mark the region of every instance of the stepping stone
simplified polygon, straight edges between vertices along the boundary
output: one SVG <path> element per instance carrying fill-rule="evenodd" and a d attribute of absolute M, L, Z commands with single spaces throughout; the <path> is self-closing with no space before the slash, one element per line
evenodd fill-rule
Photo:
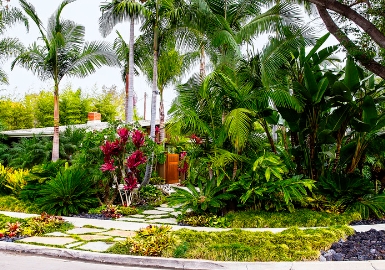
<path fill-rule="evenodd" d="M 101 240 L 105 240 L 111 238 L 110 236 L 100 235 L 79 235 L 79 238 L 84 241 Z"/>
<path fill-rule="evenodd" d="M 95 251 L 99 252 L 103 252 L 107 250 L 107 249 L 113 245 L 112 243 L 110 244 L 108 244 L 104 242 L 99 241 L 97 242 L 90 242 L 82 246 L 78 247 L 79 249 Z"/>
<path fill-rule="evenodd" d="M 168 224 L 176 225 L 177 224 L 177 220 L 174 218 L 168 218 L 164 219 L 160 219 L 148 220 L 147 222 L 155 223 Z"/>
<path fill-rule="evenodd" d="M 82 244 L 84 244 L 84 242 L 75 242 L 77 243 L 72 243 L 65 246 L 67 248 L 72 248 L 78 246 Z"/>
<path fill-rule="evenodd" d="M 156 207 L 155 210 L 157 210 L 167 212 L 173 212 L 176 210 L 174 208 L 166 207 Z"/>
<path fill-rule="evenodd" d="M 168 213 L 171 215 L 175 217 L 176 217 L 182 214 L 182 212 L 178 211 L 174 211 L 176 212 Z"/>
<path fill-rule="evenodd" d="M 116 237 L 118 238 L 114 238 L 113 241 L 118 242 L 122 242 L 126 240 L 126 238 Z"/>
<path fill-rule="evenodd" d="M 168 212 L 167 215 L 151 215 L 146 217 L 146 219 L 157 219 L 168 218 L 169 214 L 168 216 Z"/>
<path fill-rule="evenodd" d="M 66 232 L 68 233 L 66 234 L 84 234 L 95 233 L 104 232 L 105 230 L 98 229 L 92 228 L 75 228 Z"/>
<path fill-rule="evenodd" d="M 45 236 L 49 236 L 64 237 L 68 236 L 70 235 L 60 232 L 51 232 L 53 233 L 49 233 L 45 234 Z"/>
<path fill-rule="evenodd" d="M 166 204 L 161 204 L 160 207 L 168 208 L 168 205 Z"/>
<path fill-rule="evenodd" d="M 145 215 L 162 215 L 166 214 L 165 211 L 153 210 L 147 210 L 142 213 Z"/>
<path fill-rule="evenodd" d="M 20 242 L 29 243 L 36 243 L 48 245 L 58 245 L 60 246 L 69 244 L 75 242 L 77 242 L 78 241 L 74 239 L 69 237 L 41 237 L 33 236 L 35 237 L 31 237 L 20 240 Z"/>
<path fill-rule="evenodd" d="M 110 236 L 111 237 L 131 237 L 137 234 L 135 233 L 137 232 L 131 231 L 115 230 L 111 230 L 113 231 L 109 231 L 101 233 L 101 234 Z"/>
<path fill-rule="evenodd" d="M 119 221 L 123 221 L 134 222 L 144 222 L 144 217 L 140 219 L 138 218 L 120 218 Z"/>
<path fill-rule="evenodd" d="M 129 215 L 130 218 L 143 218 L 146 216 L 144 215 L 139 214 L 135 214 L 133 215 Z M 121 221 L 123 218 L 120 218 Z"/>

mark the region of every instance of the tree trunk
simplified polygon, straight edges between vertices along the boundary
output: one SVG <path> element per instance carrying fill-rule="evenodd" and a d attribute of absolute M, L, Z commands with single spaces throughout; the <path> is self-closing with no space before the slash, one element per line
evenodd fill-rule
<path fill-rule="evenodd" d="M 358 13 L 353 9 L 349 6 L 335 0 L 307 0 L 310 2 L 317 5 L 317 10 L 323 10 L 327 12 L 326 9 L 331 10 L 347 18 L 353 22 L 372 38 L 372 40 L 376 43 L 381 47 L 385 49 L 385 35 L 381 31 L 377 29 L 375 25 Z M 360 2 L 365 2 L 364 0 Z M 322 16 L 321 17 L 323 20 Z"/>
<path fill-rule="evenodd" d="M 205 76 L 205 49 L 202 43 L 200 50 L 200 76 L 202 80 Z"/>
<path fill-rule="evenodd" d="M 385 66 L 382 65 L 361 52 L 360 48 L 353 43 L 349 38 L 336 24 L 326 9 L 323 5 L 319 5 L 316 3 L 324 1 L 312 0 L 308 1 L 317 4 L 317 9 L 321 18 L 323 21 L 328 31 L 335 36 L 335 37 L 340 43 L 348 52 L 350 54 L 357 60 L 366 68 L 382 78 L 385 79 Z"/>
<path fill-rule="evenodd" d="M 261 122 L 260 122 L 266 134 L 271 147 L 272 153 L 273 151 L 276 155 L 277 153 L 277 152 L 274 141 L 269 131 L 268 126 L 268 125 L 265 119 L 262 119 Z"/>
<path fill-rule="evenodd" d="M 126 124 L 127 122 L 129 123 L 133 121 L 133 102 L 134 82 L 134 41 L 135 43 L 134 36 L 134 31 L 135 23 L 134 18 L 135 17 L 131 16 L 130 23 L 130 30 L 129 51 L 129 81 L 128 98 L 128 102 L 127 107 L 128 105 L 127 111 L 128 109 L 126 120 Z"/>
<path fill-rule="evenodd" d="M 160 91 L 160 98 L 159 119 L 160 120 L 159 125 L 160 130 L 159 139 L 160 142 L 163 143 L 165 138 L 165 117 L 164 104 L 163 95 L 163 91 L 164 90 Z"/>
<path fill-rule="evenodd" d="M 155 133 L 156 113 L 156 108 L 158 91 L 157 87 L 158 73 L 157 75 L 158 69 L 157 67 L 158 63 L 158 28 L 155 24 L 154 31 L 154 41 L 153 64 L 153 78 L 152 91 L 151 108 L 150 131 L 150 136 L 153 141 L 155 141 Z M 141 184 L 141 187 L 147 185 L 149 182 L 151 176 L 152 170 L 152 166 L 153 158 L 154 154 L 152 153 L 151 157 L 147 162 L 145 174 L 144 178 Z"/>
<path fill-rule="evenodd" d="M 55 83 L 54 96 L 54 129 L 53 140 L 52 157 L 52 161 L 57 161 L 59 158 L 59 87 L 58 83 Z"/>
<path fill-rule="evenodd" d="M 129 91 L 129 74 L 127 71 L 125 78 L 125 122 L 126 124 L 129 123 Z"/>

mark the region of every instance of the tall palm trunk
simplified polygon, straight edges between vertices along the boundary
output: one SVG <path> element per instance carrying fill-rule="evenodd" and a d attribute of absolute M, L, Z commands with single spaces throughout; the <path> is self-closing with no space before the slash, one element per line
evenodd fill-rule
<path fill-rule="evenodd" d="M 202 80 L 205 76 L 205 50 L 203 45 L 202 43 L 200 50 L 200 76 Z"/>
<path fill-rule="evenodd" d="M 159 121 L 160 119 L 159 126 L 160 130 L 159 139 L 160 142 L 163 142 L 165 138 L 165 116 L 164 105 L 163 94 L 163 90 L 160 90 L 160 100 L 159 117 Z"/>
<path fill-rule="evenodd" d="M 151 108 L 150 131 L 150 136 L 153 141 L 155 141 L 155 132 L 156 112 L 156 108 L 158 91 L 157 87 L 158 73 L 158 33 L 159 29 L 157 24 L 155 24 L 154 28 L 154 32 L 153 63 L 153 78 L 152 91 Z M 152 170 L 152 164 L 154 155 L 152 152 L 152 154 L 148 161 L 147 162 L 145 174 L 144 178 L 140 186 L 144 186 L 148 184 L 151 176 Z"/>
<path fill-rule="evenodd" d="M 133 17 L 134 16 L 131 16 L 130 23 L 130 29 L 129 50 L 129 74 L 128 83 L 129 87 L 128 92 L 128 99 L 127 108 L 126 119 L 126 123 L 129 123 L 133 121 L 133 101 L 134 81 L 134 41 L 135 43 L 134 37 L 134 33 L 135 21 Z"/>
<path fill-rule="evenodd" d="M 129 71 L 127 71 L 125 77 L 125 122 L 126 124 L 129 123 L 129 91 Z"/>
<path fill-rule="evenodd" d="M 54 129 L 53 140 L 52 157 L 52 161 L 57 161 L 59 158 L 59 86 L 57 82 L 55 82 L 54 95 Z"/>

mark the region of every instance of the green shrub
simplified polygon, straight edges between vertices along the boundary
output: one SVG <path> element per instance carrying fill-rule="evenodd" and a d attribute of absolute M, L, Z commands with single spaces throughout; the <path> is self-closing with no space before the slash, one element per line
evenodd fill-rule
<path fill-rule="evenodd" d="M 32 202 L 26 202 L 19 200 L 16 198 L 12 196 L 0 196 L 0 210 L 3 211 L 21 212 L 30 213 L 37 213 L 41 212 L 39 206 Z"/>
<path fill-rule="evenodd" d="M 139 189 L 139 196 L 143 203 L 148 204 L 154 206 L 158 206 L 165 202 L 165 197 L 160 189 L 152 185 L 147 185 Z"/>
<path fill-rule="evenodd" d="M 63 217 L 53 216 L 49 215 L 43 212 L 40 216 L 31 218 L 27 220 L 24 231 L 25 236 L 26 235 L 41 235 L 52 232 L 56 231 L 60 231 L 64 232 L 74 227 L 73 225 L 69 223 L 64 221 Z"/>
<path fill-rule="evenodd" d="M 171 247 L 175 244 L 175 239 L 170 232 L 171 228 L 170 226 L 153 226 L 151 225 L 147 227 L 139 230 L 135 236 L 131 238 L 128 238 L 125 242 L 121 242 L 116 244 L 108 250 L 112 253 L 127 254 L 146 256 L 162 256 L 163 252 L 167 249 Z"/>
<path fill-rule="evenodd" d="M 122 215 L 125 216 L 137 214 L 139 212 L 138 209 L 137 209 L 133 207 L 121 207 L 119 208 Z"/>
<path fill-rule="evenodd" d="M 197 180 L 198 186 L 198 190 L 190 183 L 186 184 L 187 190 L 180 187 L 175 187 L 175 192 L 172 193 L 167 199 L 170 206 L 177 206 L 177 204 L 183 213 L 190 209 L 196 214 L 213 213 L 218 212 L 221 208 L 225 206 L 225 201 L 230 199 L 234 197 L 234 195 L 227 193 L 222 192 L 228 186 L 225 182 L 218 186 L 215 179 L 205 182 L 199 178 Z"/>
<path fill-rule="evenodd" d="M 277 212 L 255 211 L 231 212 L 224 216 L 229 227 L 234 228 L 263 228 L 267 227 L 274 228 L 285 228 L 294 226 L 303 227 L 317 227 L 341 225 L 347 225 L 351 222 L 357 220 L 361 220 L 360 214 L 355 212 L 347 212 L 340 214 L 315 211 L 307 209 L 297 209 L 294 213 L 284 212 Z"/>
<path fill-rule="evenodd" d="M 184 214 L 178 216 L 178 222 L 191 226 L 206 227 L 227 227 L 228 225 L 227 219 L 224 217 L 219 217 L 216 215 L 211 214 L 197 215 L 192 212 Z"/>
<path fill-rule="evenodd" d="M 98 203 L 95 196 L 95 192 L 92 181 L 89 178 L 86 172 L 81 170 L 68 169 L 58 173 L 56 177 L 45 184 L 40 192 L 42 196 L 38 201 L 38 203 L 43 211 L 45 211 L 50 214 L 61 215 L 77 214 L 82 211 L 86 211 L 91 207 Z"/>
<path fill-rule="evenodd" d="M 179 257 L 190 259 L 203 259 L 221 261 L 293 261 L 314 260 L 318 259 L 321 250 L 325 250 L 330 248 L 331 244 L 354 233 L 353 229 L 345 226 L 343 227 L 334 227 L 322 229 L 317 229 L 301 230 L 297 228 L 291 228 L 280 233 L 264 232 L 254 232 L 238 230 L 225 231 L 221 232 L 200 232 L 184 229 L 172 233 L 178 238 L 177 242 L 182 243 L 175 246 L 165 254 L 170 257 L 175 254 Z"/>

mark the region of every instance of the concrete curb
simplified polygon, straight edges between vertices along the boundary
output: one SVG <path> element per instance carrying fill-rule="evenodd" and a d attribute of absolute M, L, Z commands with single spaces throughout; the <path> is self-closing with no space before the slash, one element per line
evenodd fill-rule
<path fill-rule="evenodd" d="M 135 256 L 100 253 L 95 252 L 74 250 L 33 245 L 8 242 L 0 242 L 0 251 L 20 253 L 26 253 L 36 255 L 41 255 L 50 257 L 63 258 L 67 259 L 101 263 L 137 267 L 151 267 L 161 269 L 222 269 L 250 269 L 251 264 L 256 264 L 254 263 L 218 262 L 203 260 L 195 260 L 185 259 L 169 258 L 153 257 Z M 283 263 L 290 268 L 291 263 Z"/>
<path fill-rule="evenodd" d="M 153 257 L 121 255 L 83 251 L 32 245 L 0 241 L 0 251 L 11 253 L 22 253 L 32 255 L 88 262 L 95 263 L 109 264 L 133 267 L 164 269 L 204 270 L 248 270 L 252 269 L 261 270 L 306 270 L 310 269 L 315 270 L 333 269 L 344 270 L 385 270 L 385 260 L 369 261 L 340 261 L 322 262 L 316 261 L 294 262 L 227 262 L 203 260 Z"/>

